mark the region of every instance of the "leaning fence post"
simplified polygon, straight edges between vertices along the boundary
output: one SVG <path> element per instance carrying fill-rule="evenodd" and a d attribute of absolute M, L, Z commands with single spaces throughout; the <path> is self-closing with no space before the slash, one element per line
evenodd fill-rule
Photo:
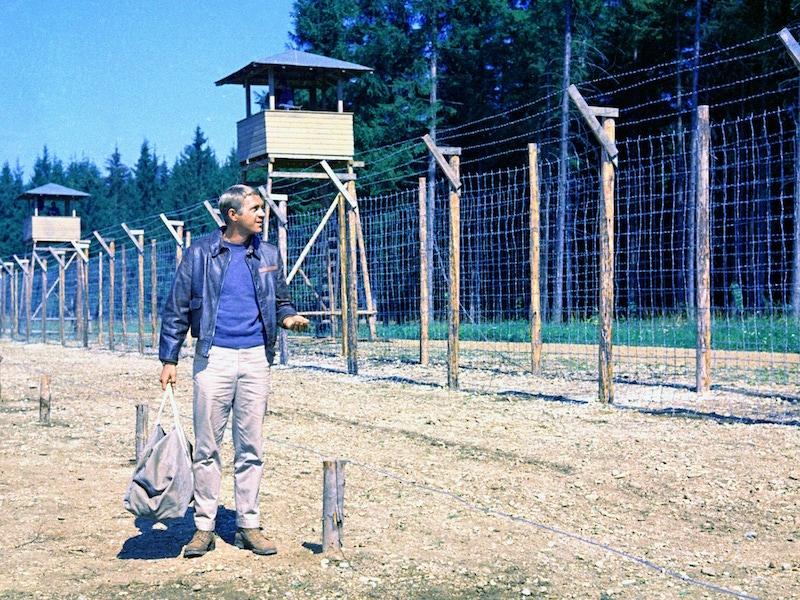
<path fill-rule="evenodd" d="M 51 378 L 47 375 L 43 375 L 40 380 L 39 409 L 39 421 L 46 424 L 50 424 L 51 398 Z"/>
<path fill-rule="evenodd" d="M 148 436 L 148 423 L 149 407 L 147 403 L 136 404 L 136 423 L 135 446 L 135 459 L 137 463 L 143 455 Z"/>
<path fill-rule="evenodd" d="M 334 461 L 328 460 L 323 461 L 323 480 L 322 551 L 337 550 L 343 548 L 344 502 L 344 494 L 345 476 L 344 469 L 347 461 L 340 459 Z"/>

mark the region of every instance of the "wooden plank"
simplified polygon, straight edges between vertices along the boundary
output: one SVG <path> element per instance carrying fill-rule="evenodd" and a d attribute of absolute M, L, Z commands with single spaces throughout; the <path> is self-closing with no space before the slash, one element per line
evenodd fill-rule
<path fill-rule="evenodd" d="M 530 309 L 531 345 L 531 372 L 537 376 L 541 374 L 542 328 L 540 289 L 541 291 L 540 270 L 540 196 L 538 150 L 537 144 L 528 144 L 528 151 L 530 218 L 529 222 L 530 238 L 530 283 L 531 305 Z"/>
<path fill-rule="evenodd" d="M 286 279 L 287 285 L 290 284 L 301 265 L 317 238 L 323 230 L 328 221 L 336 209 L 339 202 L 339 196 L 337 195 L 318 226 L 304 248 Z"/>
<path fill-rule="evenodd" d="M 307 171 L 275 171 L 271 174 L 274 179 L 284 178 L 313 179 L 326 180 L 330 178 L 327 173 L 323 173 Z M 337 178 L 341 181 L 349 181 L 358 179 L 356 174 L 336 173 Z M 329 157 L 325 157 L 324 160 L 333 160 Z"/>
<path fill-rule="evenodd" d="M 352 197 L 348 188 L 343 185 L 336 174 L 325 160 L 321 160 L 320 164 L 341 195 L 346 199 L 351 208 L 356 209 L 357 207 L 356 200 Z"/>
<path fill-rule="evenodd" d="M 453 171 L 442 152 L 433 141 L 430 135 L 426 134 L 422 139 L 447 178 L 452 186 L 457 190 L 459 189 L 461 185 L 459 176 Z M 459 154 L 453 153 L 454 156 Z"/>
<path fill-rule="evenodd" d="M 183 247 L 184 243 L 183 236 L 178 231 L 184 227 L 184 222 L 182 221 L 168 219 L 164 213 L 160 213 L 160 217 L 162 221 L 179 246 Z M 139 252 L 143 252 L 143 249 Z"/>
<path fill-rule="evenodd" d="M 696 243 L 697 295 L 696 299 L 697 311 L 697 352 L 696 387 L 698 393 L 709 392 L 711 383 L 711 290 L 710 267 L 710 135 L 709 106 L 702 105 L 697 108 L 698 128 L 696 134 L 697 170 L 696 179 L 697 183 L 696 194 Z"/>
<path fill-rule="evenodd" d="M 778 34 L 779 37 L 789 53 L 790 57 L 796 66 L 800 69 L 800 45 L 787 28 L 783 28 Z"/>
<path fill-rule="evenodd" d="M 591 109 L 585 101 L 575 85 L 569 85 L 568 92 L 569 94 L 590 129 L 608 154 L 612 164 L 616 167 L 618 163 L 618 150 L 613 140 L 609 139 L 602 126 L 593 113 Z"/>

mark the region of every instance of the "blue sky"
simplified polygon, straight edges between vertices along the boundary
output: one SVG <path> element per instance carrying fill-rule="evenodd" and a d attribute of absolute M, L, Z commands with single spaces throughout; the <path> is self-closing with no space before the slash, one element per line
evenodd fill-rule
<path fill-rule="evenodd" d="M 242 86 L 216 86 L 214 82 L 253 61 L 284 51 L 290 40 L 292 0 L 207 0 L 196 2 L 169 0 L 3 0 L 0 10 L 0 164 L 21 165 L 27 184 L 36 157 L 42 155 L 43 147 L 65 163 L 87 157 L 105 172 L 105 162 L 117 147 L 126 166 L 135 166 L 144 139 L 171 168 L 183 148 L 192 141 L 195 128 L 200 126 L 221 161 L 236 144 L 236 122 L 245 117 L 245 95 Z"/>

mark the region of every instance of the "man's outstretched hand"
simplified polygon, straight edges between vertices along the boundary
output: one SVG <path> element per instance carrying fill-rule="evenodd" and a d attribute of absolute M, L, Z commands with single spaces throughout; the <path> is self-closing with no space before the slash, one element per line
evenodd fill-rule
<path fill-rule="evenodd" d="M 282 327 L 296 332 L 300 332 L 305 331 L 308 327 L 309 323 L 308 319 L 298 314 L 299 315 L 290 315 L 283 319 L 282 323 Z"/>

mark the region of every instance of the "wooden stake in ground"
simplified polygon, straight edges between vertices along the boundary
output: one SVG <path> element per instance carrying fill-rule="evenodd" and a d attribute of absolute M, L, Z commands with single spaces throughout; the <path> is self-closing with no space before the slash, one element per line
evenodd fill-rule
<path fill-rule="evenodd" d="M 148 437 L 148 423 L 149 407 L 147 403 L 136 404 L 136 422 L 135 445 L 135 459 L 137 464 L 143 454 Z"/>
<path fill-rule="evenodd" d="M 40 380 L 39 409 L 39 419 L 40 423 L 48 424 L 50 423 L 51 401 L 51 376 L 43 375 Z"/>
<path fill-rule="evenodd" d="M 322 531 L 322 551 L 339 550 L 343 545 L 344 506 L 345 460 L 338 459 L 334 461 L 327 460 L 323 461 L 323 498 Z"/>

